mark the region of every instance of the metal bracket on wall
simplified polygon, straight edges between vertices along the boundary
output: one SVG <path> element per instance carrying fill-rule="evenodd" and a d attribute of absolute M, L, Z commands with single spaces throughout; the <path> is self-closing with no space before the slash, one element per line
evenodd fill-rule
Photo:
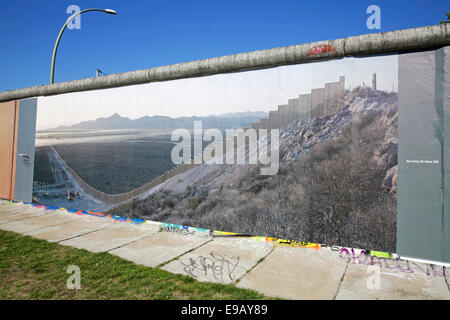
<path fill-rule="evenodd" d="M 24 164 L 28 166 L 31 166 L 31 158 L 29 154 L 18 154 L 19 157 L 22 157 Z"/>

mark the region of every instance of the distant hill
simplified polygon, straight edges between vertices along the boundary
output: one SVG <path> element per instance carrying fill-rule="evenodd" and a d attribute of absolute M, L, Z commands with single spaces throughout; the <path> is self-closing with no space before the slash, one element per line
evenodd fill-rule
<path fill-rule="evenodd" d="M 254 117 L 259 118 L 263 118 L 268 117 L 268 113 L 261 111 L 254 111 L 256 112 L 247 111 L 247 112 L 227 113 L 221 114 L 216 117 L 227 118 L 231 118 L 242 117 L 244 118 L 249 117 L 253 118 Z"/>
<path fill-rule="evenodd" d="M 55 130 L 91 129 L 101 130 L 114 129 L 169 129 L 184 128 L 191 129 L 194 125 L 194 121 L 202 121 L 203 128 L 217 128 L 221 129 L 243 127 L 251 126 L 252 123 L 257 122 L 262 118 L 268 117 L 267 113 L 259 111 L 257 112 L 250 112 L 228 113 L 216 116 L 213 115 L 204 117 L 187 117 L 173 118 L 165 116 L 146 116 L 133 120 L 115 113 L 111 116 L 107 118 L 103 117 L 90 121 L 86 121 L 70 126 L 61 126 L 54 129 Z"/>

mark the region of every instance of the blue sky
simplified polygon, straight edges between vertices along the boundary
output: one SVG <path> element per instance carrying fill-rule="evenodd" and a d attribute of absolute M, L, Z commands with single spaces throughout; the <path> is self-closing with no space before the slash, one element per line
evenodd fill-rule
<path fill-rule="evenodd" d="M 138 1 L 112 0 L 67 1 L 63 0 L 13 1 L 1 0 L 0 21 L 0 32 L 2 43 L 0 54 L 0 91 L 49 83 L 51 56 L 54 43 L 60 28 L 68 17 L 66 10 L 69 5 L 74 4 L 84 9 L 93 7 L 114 9 L 120 13 L 116 16 L 95 12 L 83 14 L 81 20 L 81 30 L 66 30 L 60 44 L 56 61 L 55 82 L 84 78 L 95 76 L 95 71 L 98 67 L 107 74 L 122 72 L 212 57 L 263 49 L 375 32 L 379 32 L 437 24 L 450 9 L 448 0 L 408 0 L 382 1 L 348 0 L 344 1 L 258 0 L 195 1 L 155 0 Z M 369 30 L 366 26 L 367 15 L 366 10 L 372 3 L 381 7 L 381 30 Z"/>

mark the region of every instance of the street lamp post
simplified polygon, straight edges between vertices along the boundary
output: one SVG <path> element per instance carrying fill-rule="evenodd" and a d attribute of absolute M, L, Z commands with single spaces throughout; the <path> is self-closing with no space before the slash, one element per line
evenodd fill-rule
<path fill-rule="evenodd" d="M 118 13 L 114 10 L 110 9 L 96 9 L 92 8 L 94 9 L 86 9 L 78 12 L 74 14 L 70 17 L 68 19 L 63 26 L 60 31 L 55 43 L 53 51 L 51 66 L 51 68 L 50 83 L 54 83 L 54 71 L 56 54 L 58 46 L 59 43 L 62 35 L 69 22 L 78 15 L 90 11 L 97 11 L 104 12 L 108 14 L 116 15 Z"/>

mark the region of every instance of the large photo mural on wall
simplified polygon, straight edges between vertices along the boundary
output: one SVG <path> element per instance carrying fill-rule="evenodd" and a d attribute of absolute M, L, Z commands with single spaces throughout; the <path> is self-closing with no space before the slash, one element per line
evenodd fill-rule
<path fill-rule="evenodd" d="M 41 204 L 145 219 L 237 233 L 393 252 L 396 250 L 398 113 L 398 55 L 386 55 L 338 60 L 163 82 L 39 98 L 38 105 L 33 201 Z"/>

